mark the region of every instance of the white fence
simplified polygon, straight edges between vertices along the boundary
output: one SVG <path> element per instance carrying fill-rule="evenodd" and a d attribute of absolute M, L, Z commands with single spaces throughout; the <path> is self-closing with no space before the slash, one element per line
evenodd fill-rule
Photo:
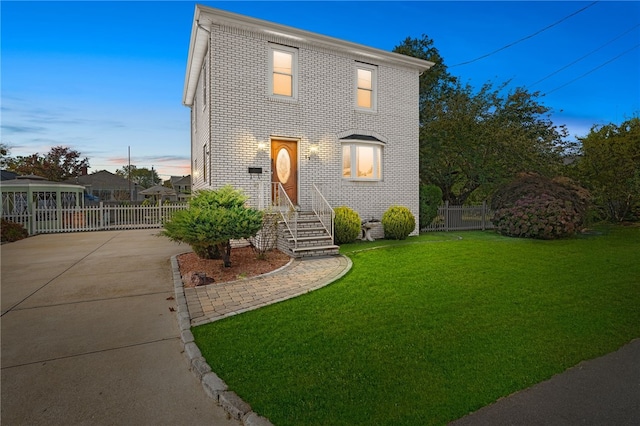
<path fill-rule="evenodd" d="M 100 205 L 95 206 L 68 208 L 38 208 L 33 206 L 30 213 L 18 214 L 9 214 L 3 213 L 2 217 L 7 220 L 21 224 L 32 235 L 46 233 L 54 233 L 127 229 L 160 228 L 165 220 L 169 218 L 174 212 L 187 208 L 187 203 L 149 206 L 141 205 L 104 205 L 101 201 Z"/>
<path fill-rule="evenodd" d="M 422 231 L 445 231 L 468 230 L 479 230 L 494 229 L 491 219 L 493 215 L 493 211 L 487 207 L 486 202 L 478 206 L 452 206 L 447 201 L 443 206 L 439 207 L 437 216 L 428 227 L 422 229 Z"/>

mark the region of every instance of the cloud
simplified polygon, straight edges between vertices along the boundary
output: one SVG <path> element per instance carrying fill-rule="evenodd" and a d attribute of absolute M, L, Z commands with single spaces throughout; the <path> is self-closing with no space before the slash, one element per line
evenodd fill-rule
<path fill-rule="evenodd" d="M 42 133 L 46 131 L 46 127 L 41 126 L 29 125 L 12 125 L 2 124 L 1 127 L 3 131 L 9 134 L 36 133 Z"/>

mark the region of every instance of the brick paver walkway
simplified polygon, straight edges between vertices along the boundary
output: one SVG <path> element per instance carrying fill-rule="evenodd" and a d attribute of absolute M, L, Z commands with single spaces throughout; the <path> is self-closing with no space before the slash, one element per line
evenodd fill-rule
<path fill-rule="evenodd" d="M 283 268 L 275 272 L 257 277 L 225 283 L 215 284 L 193 288 L 184 288 L 184 292 L 192 326 L 200 325 L 292 298 L 327 285 L 341 277 L 348 272 L 351 267 L 351 262 L 349 258 L 340 255 L 320 258 L 296 259 Z"/>

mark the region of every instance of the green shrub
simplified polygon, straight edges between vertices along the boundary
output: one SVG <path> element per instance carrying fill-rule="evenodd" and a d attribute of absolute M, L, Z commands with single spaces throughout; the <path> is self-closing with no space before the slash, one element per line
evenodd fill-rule
<path fill-rule="evenodd" d="M 438 186 L 421 184 L 419 191 L 419 224 L 420 230 L 430 225 L 437 215 L 439 206 L 442 204 L 442 191 Z"/>
<path fill-rule="evenodd" d="M 236 190 L 228 185 L 216 191 L 210 190 L 199 191 L 194 197 L 190 199 L 188 208 L 174 213 L 170 219 L 164 223 L 164 228 L 160 234 L 167 237 L 173 241 L 189 244 L 198 256 L 209 258 L 219 255 L 222 259 L 225 267 L 230 267 L 231 239 L 249 238 L 256 235 L 262 225 L 262 212 L 244 205 L 248 198 L 240 190 Z"/>
<path fill-rule="evenodd" d="M 335 213 L 335 243 L 339 245 L 349 243 L 355 241 L 361 232 L 361 219 L 358 213 L 349 207 L 341 206 L 334 209 Z"/>
<path fill-rule="evenodd" d="M 383 215 L 381 220 L 383 227 L 385 238 L 389 239 L 404 240 L 415 228 L 416 222 L 414 216 L 408 208 L 401 206 L 391 206 Z"/>
<path fill-rule="evenodd" d="M 3 219 L 1 221 L 1 242 L 14 242 L 28 237 L 28 233 L 26 229 L 20 224 Z"/>
<path fill-rule="evenodd" d="M 588 210 L 588 192 L 575 184 L 567 178 L 558 178 L 553 180 L 539 175 L 524 175 L 497 191 L 492 200 L 492 206 L 495 210 L 493 222 L 497 231 L 504 235 L 516 237 L 543 239 L 556 239 L 570 236 L 578 232 L 585 222 Z"/>

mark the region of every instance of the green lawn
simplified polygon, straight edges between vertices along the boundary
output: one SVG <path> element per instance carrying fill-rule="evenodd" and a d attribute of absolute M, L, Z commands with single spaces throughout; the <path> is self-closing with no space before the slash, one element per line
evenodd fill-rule
<path fill-rule="evenodd" d="M 543 241 L 506 238 L 491 232 L 432 233 L 400 242 L 381 241 L 342 246 L 341 251 L 353 260 L 353 268 L 345 277 L 325 288 L 285 302 L 192 329 L 197 343 L 213 370 L 258 413 L 268 418 L 276 425 L 414 425 L 445 424 L 513 392 L 530 386 L 583 361 L 611 352 L 640 335 L 640 227 L 608 227 L 593 235 L 558 241 Z"/>

